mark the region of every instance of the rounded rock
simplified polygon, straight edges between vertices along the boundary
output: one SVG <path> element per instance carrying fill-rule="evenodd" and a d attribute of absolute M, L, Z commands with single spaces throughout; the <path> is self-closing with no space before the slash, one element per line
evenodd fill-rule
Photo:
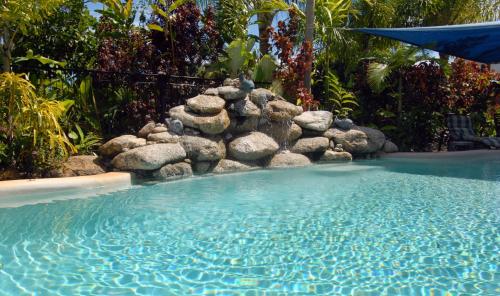
<path fill-rule="evenodd" d="M 229 151 L 232 156 L 238 160 L 247 161 L 257 160 L 271 155 L 278 151 L 279 147 L 275 140 L 263 133 L 259 132 L 252 132 L 248 134 L 237 138 L 230 142 L 228 146 Z"/>

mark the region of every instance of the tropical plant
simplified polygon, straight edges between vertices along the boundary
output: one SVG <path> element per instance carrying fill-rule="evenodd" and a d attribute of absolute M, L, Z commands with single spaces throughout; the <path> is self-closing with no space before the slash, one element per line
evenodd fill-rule
<path fill-rule="evenodd" d="M 413 47 L 399 47 L 389 53 L 385 53 L 380 57 L 375 59 L 382 62 L 374 61 L 370 62 L 367 73 L 368 82 L 373 91 L 380 93 L 386 89 L 390 90 L 390 96 L 394 98 L 398 103 L 398 116 L 401 117 L 403 108 L 403 83 L 401 75 L 395 79 L 390 79 L 392 75 L 405 68 L 414 65 L 418 58 L 417 53 L 420 49 Z"/>
<path fill-rule="evenodd" d="M 55 12 L 56 8 L 60 6 L 66 0 L 46 0 L 42 1 L 32 0 L 5 0 L 0 2 L 0 29 L 1 33 L 0 38 L 0 48 L 2 56 L 2 66 L 3 72 L 11 71 L 12 57 L 12 53 L 15 47 L 16 41 L 20 35 L 27 35 L 31 27 L 38 24 L 47 16 Z"/>
<path fill-rule="evenodd" d="M 79 154 L 87 154 L 91 153 L 94 149 L 100 145 L 102 138 L 96 135 L 92 132 L 85 134 L 84 132 L 78 124 L 75 124 L 75 128 L 76 132 L 72 131 L 68 133 L 68 136 L 72 141 Z"/>
<path fill-rule="evenodd" d="M 6 73 L 0 74 L 0 125 L 5 134 L 5 142 L 8 146 L 8 156 L 10 163 L 22 168 L 26 171 L 32 171 L 38 168 L 44 169 L 50 167 L 76 150 L 67 137 L 60 125 L 59 120 L 72 105 L 73 101 L 58 101 L 45 99 L 36 94 L 34 86 L 24 78 L 24 74 Z"/>
<path fill-rule="evenodd" d="M 65 62 L 68 68 L 86 68 L 90 69 L 95 68 L 97 44 L 97 38 L 95 32 L 95 27 L 97 23 L 96 18 L 91 15 L 85 1 L 79 0 L 65 0 L 63 4 L 56 8 L 55 12 L 40 21 L 36 26 L 32 26 L 28 29 L 27 34 L 22 34 L 22 40 L 17 43 L 12 55 L 15 57 L 23 57 L 29 50 L 34 51 L 34 56 L 38 55 L 58 61 Z"/>
<path fill-rule="evenodd" d="M 354 110 L 354 108 L 359 106 L 355 96 L 352 92 L 347 91 L 341 84 L 338 78 L 334 73 L 330 72 L 325 77 L 325 91 L 324 95 L 326 96 L 327 102 L 331 105 L 332 111 L 335 114 L 340 118 L 347 118 Z"/>

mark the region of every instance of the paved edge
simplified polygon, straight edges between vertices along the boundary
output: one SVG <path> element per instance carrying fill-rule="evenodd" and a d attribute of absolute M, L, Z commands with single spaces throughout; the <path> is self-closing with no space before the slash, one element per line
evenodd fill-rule
<path fill-rule="evenodd" d="M 464 159 L 464 160 L 481 158 L 486 157 L 486 158 L 497 157 L 500 159 L 500 150 L 472 150 L 466 151 L 444 152 L 401 152 L 389 154 L 385 154 L 381 155 L 381 159 L 396 159 L 394 160 L 403 159 L 444 159 Z"/>
<path fill-rule="evenodd" d="M 11 199 L 17 196 L 35 195 L 39 195 L 63 192 L 67 191 L 96 189 L 96 191 L 102 191 L 102 189 L 111 191 L 114 189 L 119 190 L 132 186 L 134 177 L 132 173 L 124 172 L 111 172 L 97 175 L 73 177 L 57 178 L 29 179 L 4 181 L 0 181 L 0 202 L 5 198 Z"/>

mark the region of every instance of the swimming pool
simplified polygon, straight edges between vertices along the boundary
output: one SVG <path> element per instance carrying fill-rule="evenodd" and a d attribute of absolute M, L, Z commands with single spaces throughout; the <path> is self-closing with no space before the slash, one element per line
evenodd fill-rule
<path fill-rule="evenodd" d="M 344 295 L 500 295 L 499 245 L 500 197 L 500 159 L 478 159 L 473 161 L 365 161 L 339 165 L 319 165 L 293 170 L 260 171 L 242 174 L 197 178 L 175 182 L 138 186 L 131 189 L 84 199 L 63 200 L 14 208 L 0 208 L 0 295 L 255 295 L 317 294 Z"/>

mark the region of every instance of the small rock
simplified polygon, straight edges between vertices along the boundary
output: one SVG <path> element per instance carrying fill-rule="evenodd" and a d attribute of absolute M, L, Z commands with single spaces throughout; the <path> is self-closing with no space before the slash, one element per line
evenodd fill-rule
<path fill-rule="evenodd" d="M 247 98 L 240 100 L 237 101 L 232 104 L 231 103 L 230 109 L 236 113 L 236 115 L 243 117 L 260 117 L 261 115 L 261 110 L 251 101 Z"/>
<path fill-rule="evenodd" d="M 218 92 L 219 96 L 220 96 L 227 101 L 233 100 L 244 99 L 247 95 L 245 91 L 241 90 L 240 89 L 233 86 L 225 86 L 217 88 Z"/>
<path fill-rule="evenodd" d="M 148 134 L 152 132 L 152 131 L 156 126 L 154 122 L 148 122 L 144 127 L 140 129 L 138 133 L 138 137 L 142 138 L 146 138 L 148 135 Z"/>
<path fill-rule="evenodd" d="M 169 163 L 174 163 L 180 161 L 186 157 L 186 153 L 180 144 L 177 143 L 173 144 L 155 144 L 132 149 L 117 155 L 111 162 L 114 168 L 121 170 L 156 170 Z"/>
<path fill-rule="evenodd" d="M 333 114 L 328 111 L 307 111 L 296 117 L 293 120 L 300 126 L 305 129 L 308 129 L 318 131 L 326 131 L 331 125 L 333 121 Z"/>
<path fill-rule="evenodd" d="M 329 142 L 328 138 L 322 137 L 316 137 L 312 138 L 302 138 L 300 139 L 292 146 L 291 151 L 295 153 L 313 153 L 317 152 L 326 151 L 327 150 L 329 146 Z"/>
<path fill-rule="evenodd" d="M 167 181 L 175 180 L 189 177 L 193 175 L 192 169 L 190 164 L 184 162 L 180 162 L 180 163 L 171 164 L 167 164 L 157 171 L 154 172 L 153 177 L 161 179 Z"/>
<path fill-rule="evenodd" d="M 366 134 L 361 131 L 355 129 L 351 129 L 347 131 L 342 130 L 338 129 L 333 129 L 333 139 L 336 144 L 341 144 L 344 150 L 352 154 L 360 154 L 365 153 L 368 149 L 368 138 Z"/>
<path fill-rule="evenodd" d="M 275 96 L 271 91 L 263 88 L 259 88 L 251 91 L 250 96 L 250 100 L 255 104 L 261 108 L 263 108 L 269 101 L 273 100 Z"/>
<path fill-rule="evenodd" d="M 348 130 L 355 126 L 352 120 L 348 118 L 341 119 L 339 118 L 335 118 L 333 125 L 336 127 L 344 130 Z"/>
<path fill-rule="evenodd" d="M 219 93 L 217 88 L 208 88 L 204 93 L 205 95 L 214 96 L 219 96 Z"/>
<path fill-rule="evenodd" d="M 399 151 L 398 146 L 392 142 L 391 141 L 387 140 L 384 145 L 383 148 L 383 152 L 388 153 L 395 153 Z"/>
<path fill-rule="evenodd" d="M 228 146 L 229 151 L 232 156 L 238 160 L 246 161 L 257 160 L 271 155 L 275 153 L 279 149 L 279 145 L 270 137 L 263 133 L 259 132 L 251 132 L 251 133 L 237 138 L 230 142 Z"/>
<path fill-rule="evenodd" d="M 158 126 L 154 128 L 151 132 L 153 134 L 159 133 L 163 133 L 168 131 L 167 127 L 163 126 Z"/>
<path fill-rule="evenodd" d="M 319 161 L 322 162 L 327 162 L 346 161 L 352 161 L 352 155 L 348 152 L 336 152 L 329 150 L 327 150 L 321 157 Z"/>
<path fill-rule="evenodd" d="M 248 171 L 255 170 L 259 168 L 258 166 L 250 165 L 240 162 L 232 160 L 226 159 L 221 159 L 218 163 L 213 170 L 214 175 L 215 174 L 219 174 L 230 173 Z"/>
<path fill-rule="evenodd" d="M 293 104 L 283 100 L 275 100 L 267 103 L 264 110 L 264 115 L 268 117 L 272 121 L 288 121 L 295 117 L 303 113 L 302 107 Z"/>
<path fill-rule="evenodd" d="M 240 79 L 236 79 L 226 78 L 223 82 L 223 86 L 231 86 L 237 88 L 241 87 L 240 86 Z"/>
<path fill-rule="evenodd" d="M 212 168 L 212 163 L 210 162 L 195 162 L 193 165 L 194 172 L 197 174 L 205 174 L 210 172 Z"/>
<path fill-rule="evenodd" d="M 180 135 L 182 135 L 184 132 L 184 127 L 183 123 L 180 120 L 176 119 L 172 119 L 170 118 L 166 120 L 169 130 L 170 131 L 175 134 Z"/>
<path fill-rule="evenodd" d="M 99 147 L 99 152 L 102 156 L 111 158 L 120 153 L 125 151 L 125 149 L 131 149 L 147 145 L 146 144 L 146 139 L 140 138 L 135 137 L 137 136 L 129 135 L 123 135 L 112 139 Z"/>
<path fill-rule="evenodd" d="M 161 143 L 178 143 L 180 138 L 179 136 L 170 132 L 163 132 L 159 133 L 152 133 L 148 135 L 147 140 L 152 142 Z"/>
<path fill-rule="evenodd" d="M 268 165 L 269 168 L 276 168 L 295 167 L 299 167 L 306 166 L 311 164 L 311 162 L 309 158 L 301 154 L 293 153 L 289 152 L 285 152 L 283 153 L 279 153 L 273 156 L 271 160 Z"/>
<path fill-rule="evenodd" d="M 221 98 L 217 96 L 198 95 L 198 96 L 188 99 L 186 103 L 187 107 L 192 111 L 199 114 L 205 114 L 210 115 L 217 114 L 221 112 L 225 105 L 225 101 Z"/>
<path fill-rule="evenodd" d="M 192 113 L 185 110 L 186 109 L 184 105 L 181 105 L 176 107 L 171 108 L 169 112 L 172 118 L 180 120 L 183 124 L 185 126 L 198 129 L 207 134 L 213 135 L 222 133 L 230 124 L 230 120 L 227 112 L 224 108 L 219 114 L 211 116 L 207 115 L 203 116 Z"/>

